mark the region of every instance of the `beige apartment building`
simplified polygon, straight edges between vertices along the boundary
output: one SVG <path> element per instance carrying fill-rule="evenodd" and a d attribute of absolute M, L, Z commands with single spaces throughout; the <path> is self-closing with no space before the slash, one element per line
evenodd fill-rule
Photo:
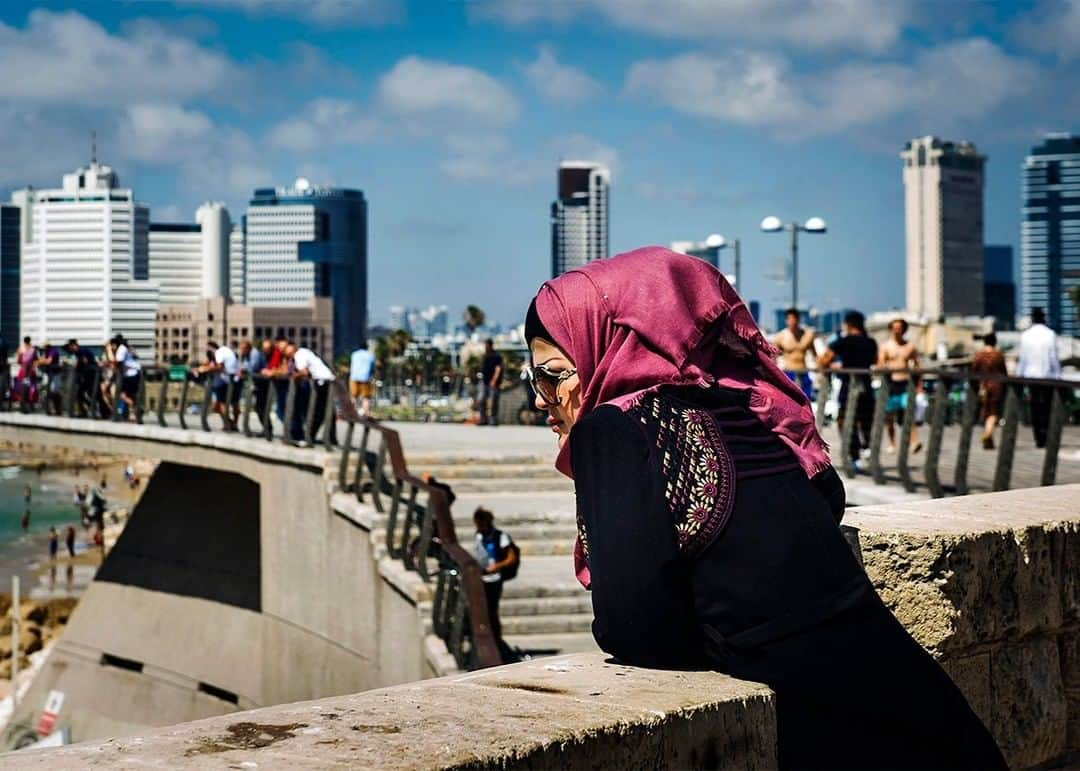
<path fill-rule="evenodd" d="M 164 364 L 190 364 L 204 359 L 208 341 L 223 342 L 236 350 L 242 340 L 258 341 L 283 335 L 300 346 L 310 348 L 329 362 L 333 349 L 333 313 L 331 297 L 315 297 L 303 306 L 257 306 L 233 304 L 221 296 L 201 299 L 191 305 L 164 305 L 159 307 L 155 323 L 155 361 Z"/>
<path fill-rule="evenodd" d="M 984 258 L 983 215 L 984 157 L 971 142 L 947 142 L 931 135 L 911 140 L 900 155 L 904 162 L 906 261 L 906 306 L 908 311 L 928 319 L 936 319 L 942 316 L 981 316 L 984 312 L 983 264 Z"/>

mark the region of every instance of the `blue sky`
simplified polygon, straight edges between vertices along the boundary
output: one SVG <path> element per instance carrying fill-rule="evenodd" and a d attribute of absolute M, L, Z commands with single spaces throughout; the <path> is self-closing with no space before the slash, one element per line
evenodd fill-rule
<path fill-rule="evenodd" d="M 743 239 L 744 296 L 770 307 L 786 304 L 790 285 L 773 278 L 787 253 L 786 238 L 756 232 L 761 218 L 772 213 L 786 220 L 824 216 L 831 232 L 801 240 L 801 296 L 816 306 L 885 309 L 903 304 L 903 204 L 899 150 L 906 139 L 927 133 L 974 141 L 987 156 L 986 239 L 992 243 L 1019 244 L 1020 163 L 1045 131 L 1080 131 L 1080 0 L 980 3 L 963 0 L 715 0 L 520 0 L 516 2 L 367 0 L 189 0 L 174 2 L 117 2 L 0 5 L 0 195 L 23 185 L 55 186 L 60 174 L 88 160 L 90 129 L 98 130 L 99 153 L 152 209 L 153 220 L 189 220 L 201 200 L 225 200 L 238 218 L 253 186 L 287 184 L 297 177 L 363 189 L 370 204 L 370 303 L 373 322 L 385 319 L 390 304 L 480 304 L 496 321 L 515 322 L 549 269 L 548 213 L 559 158 L 592 157 L 612 164 L 611 241 L 614 251 L 719 233 Z"/>

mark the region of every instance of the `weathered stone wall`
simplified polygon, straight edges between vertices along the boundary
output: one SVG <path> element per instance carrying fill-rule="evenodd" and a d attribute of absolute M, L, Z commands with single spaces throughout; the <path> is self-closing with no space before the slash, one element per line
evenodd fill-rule
<path fill-rule="evenodd" d="M 107 742 L 0 757 L 22 769 L 64 769 L 94 767 L 114 769 L 249 768 L 479 769 L 484 768 L 548 769 L 770 769 L 776 767 L 776 727 L 771 691 L 762 685 L 736 680 L 718 673 L 646 670 L 607 663 L 602 653 L 556 657 L 347 696 L 269 708 L 204 720 Z"/>
<path fill-rule="evenodd" d="M 913 636 L 940 661 L 994 735 L 1012 767 L 1025 768 L 1050 762 L 1080 750 L 1080 485 L 1022 490 L 918 503 L 856 508 L 845 519 L 845 524 L 857 528 L 862 561 L 881 597 Z"/>

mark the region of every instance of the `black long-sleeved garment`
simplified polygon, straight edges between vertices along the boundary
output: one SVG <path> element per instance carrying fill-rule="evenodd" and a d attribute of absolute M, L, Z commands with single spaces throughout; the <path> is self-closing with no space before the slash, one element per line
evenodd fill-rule
<path fill-rule="evenodd" d="M 843 485 L 831 469 L 811 482 L 779 440 L 757 422 L 739 393 L 717 389 L 663 389 L 628 411 L 602 406 L 576 424 L 569 437 L 578 504 L 591 575 L 595 638 L 602 649 L 631 665 L 671 668 L 712 667 L 744 679 L 767 683 L 776 692 L 781 765 L 788 768 L 1000 768 L 1005 766 L 991 737 L 946 675 L 883 606 L 836 526 L 844 506 Z"/>

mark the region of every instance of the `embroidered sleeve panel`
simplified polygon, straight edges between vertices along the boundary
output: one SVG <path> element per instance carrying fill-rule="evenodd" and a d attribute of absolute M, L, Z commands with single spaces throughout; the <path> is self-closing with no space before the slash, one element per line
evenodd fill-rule
<path fill-rule="evenodd" d="M 701 553 L 721 531 L 729 518 L 734 504 L 736 474 L 734 462 L 714 418 L 708 411 L 682 404 L 659 392 L 647 395 L 628 412 L 645 427 L 648 437 L 654 437 L 656 451 L 665 485 L 665 498 L 675 526 L 680 550 L 691 559 Z"/>

